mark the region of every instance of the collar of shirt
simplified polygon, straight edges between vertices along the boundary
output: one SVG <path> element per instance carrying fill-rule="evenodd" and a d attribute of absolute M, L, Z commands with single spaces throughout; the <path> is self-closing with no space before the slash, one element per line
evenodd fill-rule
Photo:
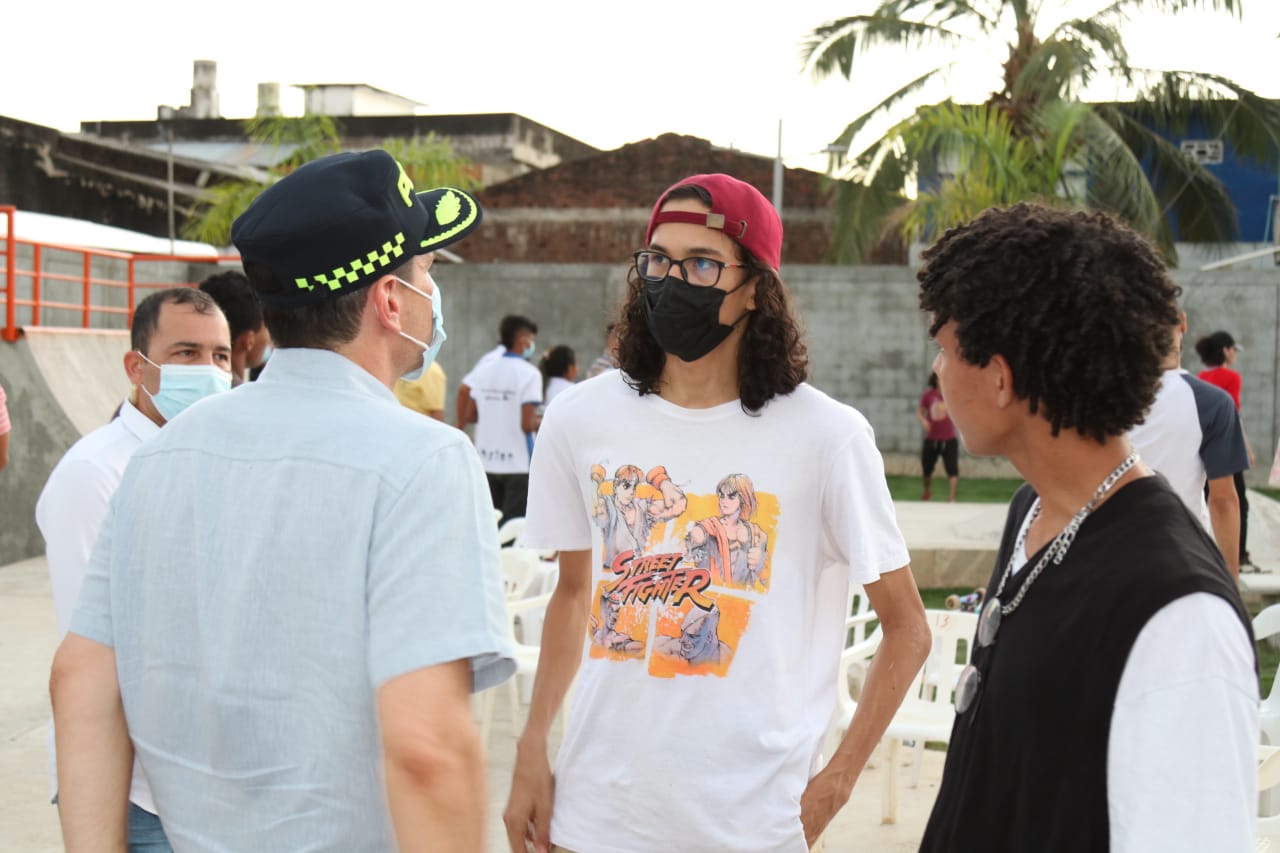
<path fill-rule="evenodd" d="M 126 400 L 121 406 L 119 418 L 124 427 L 140 441 L 144 441 L 153 436 L 159 431 L 160 427 L 133 405 L 130 401 Z"/>
<path fill-rule="evenodd" d="M 326 349 L 286 348 L 274 351 L 271 358 L 256 384 L 261 385 L 291 385 L 334 389 L 396 403 L 394 393 L 369 372 L 345 356 Z"/>

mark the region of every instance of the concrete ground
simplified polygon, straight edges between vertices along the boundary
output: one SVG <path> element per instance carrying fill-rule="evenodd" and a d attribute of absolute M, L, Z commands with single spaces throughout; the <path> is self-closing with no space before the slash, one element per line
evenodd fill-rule
<path fill-rule="evenodd" d="M 48 717 L 47 677 L 57 638 L 46 566 L 42 557 L 0 567 L 0 695 L 0 851 L 47 853 L 62 850 L 55 809 L 49 804 L 45 742 Z M 893 826 L 880 824 L 883 756 L 878 756 L 864 773 L 851 800 L 834 821 L 826 837 L 828 853 L 896 853 L 916 850 L 935 795 L 944 753 L 926 750 L 919 788 L 908 788 L 909 770 L 899 773 L 898 820 Z M 899 503 L 898 518 L 915 556 L 925 549 L 994 549 L 1003 523 L 1003 505 Z M 1243 585 L 1261 595 L 1280 593 L 1280 504 L 1251 493 L 1250 550 L 1263 573 L 1244 576 Z M 499 699 L 489 753 L 489 853 L 504 853 L 507 847 L 499 818 L 509 789 L 515 739 L 506 703 Z M 902 750 L 904 764 L 911 762 L 912 750 Z"/>

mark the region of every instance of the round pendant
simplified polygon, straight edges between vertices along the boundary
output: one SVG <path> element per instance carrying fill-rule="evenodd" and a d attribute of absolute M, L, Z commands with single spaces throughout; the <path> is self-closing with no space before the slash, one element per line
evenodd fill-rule
<path fill-rule="evenodd" d="M 979 694 L 982 680 L 982 674 L 976 667 L 971 664 L 966 666 L 957 680 L 955 692 L 955 709 L 958 714 L 963 714 L 973 705 Z"/>
<path fill-rule="evenodd" d="M 999 597 L 993 597 L 986 602 L 979 617 L 977 632 L 978 647 L 988 647 L 994 643 L 1002 618 L 1002 606 Z"/>

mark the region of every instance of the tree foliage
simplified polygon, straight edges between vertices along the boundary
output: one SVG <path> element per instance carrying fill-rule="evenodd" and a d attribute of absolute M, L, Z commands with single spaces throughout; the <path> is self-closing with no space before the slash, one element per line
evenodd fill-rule
<path fill-rule="evenodd" d="M 245 134 L 252 142 L 284 153 L 267 171 L 263 181 L 248 179 L 221 183 L 210 188 L 194 215 L 184 224 L 183 233 L 186 238 L 221 246 L 230 245 L 231 224 L 267 186 L 307 162 L 342 150 L 338 128 L 332 117 L 310 115 L 301 117 L 267 116 L 245 121 Z M 429 134 L 425 137 L 385 139 L 379 144 L 400 162 L 417 187 L 453 186 L 463 189 L 475 189 L 478 185 L 479 168 L 469 159 L 456 155 L 448 141 Z"/>
<path fill-rule="evenodd" d="M 1004 44 L 998 87 L 982 104 L 962 105 L 949 101 L 919 108 L 869 147 L 833 157 L 833 169 L 841 179 L 836 192 L 837 237 L 832 248 L 836 261 L 857 262 L 889 226 L 926 240 L 991 206 L 1030 199 L 1111 210 L 1153 239 L 1173 259 L 1172 220 L 1176 219 L 1180 240 L 1215 243 L 1235 239 L 1237 215 L 1225 190 L 1210 170 L 1186 157 L 1163 135 L 1184 132 L 1194 118 L 1247 158 L 1272 158 L 1280 148 L 1280 106 L 1219 75 L 1190 71 L 1156 71 L 1132 66 L 1119 27 L 1136 11 L 1172 13 L 1199 8 L 1239 16 L 1242 0 L 1108 0 L 1089 15 L 1045 26 L 1047 0 L 883 0 L 868 14 L 849 16 L 817 26 L 803 44 L 804 62 L 818 78 L 835 74 L 861 83 L 868 50 L 888 46 L 918 51 L 975 42 Z M 896 112 L 954 67 L 956 60 L 950 59 L 927 69 L 849 123 L 831 147 L 847 150 L 873 120 Z M 1087 103 L 1080 99 L 1085 88 L 1099 79 L 1117 80 L 1135 93 L 1131 104 Z M 903 196 L 904 180 L 919 177 L 920 191 L 914 203 Z"/>

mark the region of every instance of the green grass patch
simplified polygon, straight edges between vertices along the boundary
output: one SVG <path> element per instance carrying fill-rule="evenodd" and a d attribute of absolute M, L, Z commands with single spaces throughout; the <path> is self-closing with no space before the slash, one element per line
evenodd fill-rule
<path fill-rule="evenodd" d="M 957 489 L 957 501 L 962 502 L 987 503 L 1007 503 L 1024 481 L 1017 479 L 967 479 L 961 476 Z M 899 501 L 920 501 L 922 493 L 922 481 L 919 476 L 909 475 L 886 475 L 892 499 Z M 934 501 L 946 501 L 948 485 L 946 477 L 935 475 L 931 485 Z"/>

